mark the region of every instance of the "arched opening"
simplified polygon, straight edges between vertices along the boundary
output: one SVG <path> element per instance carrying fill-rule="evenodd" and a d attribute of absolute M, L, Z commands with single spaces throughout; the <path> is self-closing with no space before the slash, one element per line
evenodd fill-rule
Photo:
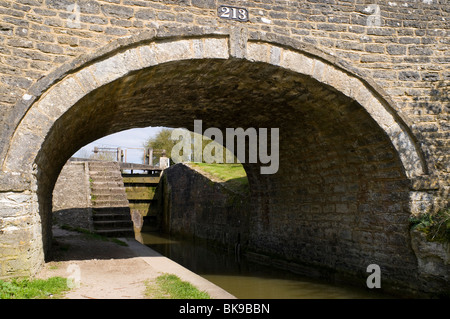
<path fill-rule="evenodd" d="M 423 170 L 422 162 L 410 138 L 396 119 L 361 81 L 321 61 L 306 57 L 299 66 L 291 63 L 301 58 L 289 50 L 266 44 L 249 45 L 247 59 L 228 57 L 228 49 L 217 54 L 209 52 L 205 42 L 200 56 L 194 48 L 197 40 L 180 40 L 182 48 L 191 48 L 192 54 L 177 51 L 178 45 L 165 42 L 130 49 L 105 60 L 92 64 L 63 80 L 54 91 L 56 100 L 51 102 L 51 91 L 26 115 L 46 117 L 43 127 L 48 129 L 42 137 L 35 133 L 36 140 L 43 140 L 37 152 L 23 155 L 35 158 L 38 202 L 43 230 L 44 248 L 49 245 L 51 201 L 52 190 L 61 169 L 69 157 L 82 146 L 105 135 L 135 127 L 157 126 L 194 128 L 194 120 L 202 119 L 204 128 L 279 128 L 279 169 L 275 174 L 261 175 L 259 164 L 244 163 L 249 181 L 252 207 L 246 239 L 246 249 L 286 259 L 298 264 L 314 265 L 327 270 L 364 274 L 368 264 L 376 263 L 383 267 L 385 276 L 395 281 L 407 280 L 416 265 L 408 234 L 409 177 L 420 174 Z M 126 58 L 140 53 L 140 63 L 127 67 Z M 13 146 L 5 166 L 14 169 L 18 164 L 11 161 L 16 151 Z M 69 102 L 62 101 L 61 93 L 70 88 L 74 89 L 74 99 L 69 91 Z M 156 62 L 149 57 L 164 53 L 170 57 Z M 26 130 L 31 127 L 26 116 L 21 124 Z M 223 44 L 221 39 L 214 39 L 214 45 Z M 27 134 L 16 133 L 18 141 Z M 272 62 L 275 55 L 279 61 Z M 265 52 L 270 57 L 260 56 Z M 306 62 L 312 63 L 309 70 Z M 351 83 L 342 83 L 347 78 Z"/>

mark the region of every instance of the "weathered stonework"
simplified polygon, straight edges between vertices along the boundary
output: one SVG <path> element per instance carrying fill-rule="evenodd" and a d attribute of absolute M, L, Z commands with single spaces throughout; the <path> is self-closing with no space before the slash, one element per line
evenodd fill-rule
<path fill-rule="evenodd" d="M 248 200 L 248 193 L 230 191 L 201 172 L 196 171 L 187 163 L 175 165 L 164 171 L 162 179 L 158 187 L 158 207 L 153 208 L 158 216 L 160 231 L 192 241 L 198 241 L 236 253 L 239 244 L 239 252 L 254 260 L 308 276 L 340 282 L 349 282 L 364 289 L 366 276 L 345 267 L 347 262 L 356 262 L 355 257 L 346 260 L 345 256 L 339 256 L 338 263 L 328 267 L 323 262 L 315 264 L 311 262 L 319 251 L 309 246 L 308 259 L 295 259 L 295 250 L 302 249 L 297 244 L 287 256 L 263 247 L 258 247 L 257 242 L 249 239 L 249 235 L 267 240 L 268 236 L 265 229 L 261 229 L 258 221 L 254 222 L 249 213 L 251 204 Z M 382 284 L 384 292 L 404 295 L 405 291 L 412 296 L 427 296 L 431 292 L 433 296 L 446 297 L 449 291 L 450 247 L 448 243 L 432 242 L 427 241 L 423 233 L 411 230 L 411 245 L 418 262 L 417 280 L 421 285 L 411 284 L 408 289 L 398 284 L 386 283 L 384 276 L 387 269 L 383 268 L 383 277 Z M 389 244 L 388 234 L 372 232 L 368 229 L 364 231 L 339 227 L 342 237 L 356 242 L 373 244 L 373 237 L 381 237 L 384 244 Z M 279 232 L 286 231 L 292 237 L 289 227 L 298 227 L 300 223 L 285 219 L 280 213 L 277 217 L 273 216 L 272 224 L 281 224 Z M 325 236 L 320 240 L 327 240 L 333 232 L 333 227 L 325 227 L 316 224 L 308 237 L 314 237 L 313 232 L 325 232 Z M 336 254 L 345 249 L 345 245 L 328 242 L 329 254 Z M 338 217 L 331 218 L 322 213 L 322 224 L 340 222 Z M 341 204 L 334 209 L 340 214 L 347 214 L 348 208 Z M 289 247 L 288 240 L 277 248 L 286 252 Z M 383 254 L 388 249 L 377 247 L 378 254 Z M 396 216 L 389 222 L 393 225 L 400 216 Z M 335 213 L 331 205 L 326 209 L 330 212 Z"/>
<path fill-rule="evenodd" d="M 93 231 L 91 193 L 89 178 L 89 173 L 88 162 L 78 161 L 69 161 L 64 166 L 55 185 L 53 192 L 53 202 L 52 209 L 53 223 L 60 225 L 68 225 L 73 227 L 77 227 Z"/>
<path fill-rule="evenodd" d="M 234 251 L 236 244 L 246 245 L 248 230 L 248 212 L 249 206 L 247 193 L 236 193 L 226 188 L 219 183 L 215 183 L 201 173 L 197 172 L 185 164 L 179 163 L 165 170 L 162 175 L 158 190 L 158 215 L 160 229 L 166 233 L 192 239 L 205 241 L 209 245 L 222 247 Z"/>
<path fill-rule="evenodd" d="M 311 258 L 307 251 L 314 250 L 313 261 L 335 267 L 343 255 L 344 268 L 362 269 L 367 260 L 377 260 L 394 281 L 408 281 L 417 271 L 417 260 L 412 250 L 407 225 L 409 216 L 448 205 L 450 167 L 449 136 L 449 7 L 446 0 L 389 2 L 383 0 L 374 5 L 362 0 L 340 1 L 246 1 L 250 16 L 248 23 L 222 19 L 215 12 L 220 4 L 243 5 L 237 1 L 113 1 L 86 1 L 20 0 L 0 2 L 0 158 L 1 164 L 0 195 L 16 194 L 30 197 L 26 205 L 5 199 L 1 203 L 9 213 L 15 204 L 33 223 L 15 230 L 13 237 L 22 232 L 32 239 L 11 253 L 10 228 L 2 217 L 0 225 L 0 242 L 10 242 L 3 248 L 0 259 L 3 274 L 9 274 L 9 261 L 28 260 L 29 272 L 34 272 L 43 261 L 42 245 L 46 251 L 51 239 L 51 193 L 63 164 L 79 148 L 99 137 L 132 127 L 154 126 L 191 127 L 194 119 L 202 119 L 205 126 L 226 127 L 283 127 L 280 170 L 275 176 L 259 176 L 257 165 L 245 165 L 252 187 L 253 221 L 266 234 L 266 238 L 249 235 L 254 245 L 298 259 Z M 295 224 L 285 232 L 286 220 Z M 330 253 L 329 242 L 338 243 Z M 364 258 L 356 258 L 361 250 Z"/>
<path fill-rule="evenodd" d="M 10 192 L 0 193 L 0 201 L 1 205 L 0 212 L 1 221 L 0 226 L 0 234 L 1 238 L 0 247 L 0 277 L 27 276 L 32 275 L 34 271 L 42 261 L 43 257 L 41 233 L 40 229 L 41 219 L 38 213 L 36 196 L 28 191 L 22 193 Z"/>
<path fill-rule="evenodd" d="M 423 286 L 427 287 L 426 290 L 433 291 L 440 291 L 443 297 L 447 297 L 450 290 L 450 243 L 435 242 L 431 242 L 426 239 L 426 234 L 416 230 L 412 230 L 411 233 L 413 248 L 418 260 L 418 265 L 420 274 L 419 278 L 422 282 Z"/>

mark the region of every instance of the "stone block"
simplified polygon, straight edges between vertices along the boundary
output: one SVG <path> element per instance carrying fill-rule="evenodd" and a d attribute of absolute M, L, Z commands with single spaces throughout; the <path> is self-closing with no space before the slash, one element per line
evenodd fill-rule
<path fill-rule="evenodd" d="M 420 216 L 428 213 L 432 213 L 434 211 L 432 211 L 434 207 L 434 196 L 432 193 L 425 191 L 412 191 L 409 193 L 410 199 L 410 205 L 409 209 L 412 215 L 416 216 Z"/>
<path fill-rule="evenodd" d="M 39 136 L 30 131 L 23 130 L 17 133 L 16 133 L 12 141 L 12 145 L 8 153 L 8 156 L 5 161 L 5 169 L 11 172 L 32 172 L 32 163 L 33 163 L 38 151 L 35 145 L 42 145 L 42 137 Z"/>
<path fill-rule="evenodd" d="M 154 45 L 150 44 L 152 45 L 143 46 L 139 47 L 139 52 L 143 67 L 147 67 L 155 65 L 158 63 L 157 60 L 156 52 L 154 49 Z"/>
<path fill-rule="evenodd" d="M 84 23 L 88 23 L 96 25 L 107 25 L 108 23 L 108 19 L 102 17 L 96 16 L 88 16 L 84 15 L 80 17 L 80 21 Z"/>
<path fill-rule="evenodd" d="M 0 216 L 2 219 L 5 218 L 9 218 L 16 217 L 22 215 L 26 213 L 24 205 L 22 205 L 16 204 L 8 200 L 0 200 L 1 205 L 0 210 Z M 5 228 L 7 224 L 6 220 L 2 220 L 1 228 Z"/>
<path fill-rule="evenodd" d="M 221 59 L 225 59 L 229 58 L 229 49 L 228 42 L 226 38 L 207 38 L 202 41 L 203 43 L 202 48 L 203 46 L 203 55 L 202 53 L 203 58 Z"/>
<path fill-rule="evenodd" d="M 348 204 L 341 203 L 337 203 L 336 206 L 336 213 L 344 214 L 348 213 L 349 208 L 348 205 Z"/>
<path fill-rule="evenodd" d="M 68 77 L 56 85 L 44 95 L 42 99 L 38 102 L 37 109 L 40 112 L 44 114 L 53 121 L 60 117 L 64 113 L 72 106 L 81 98 L 86 94 L 83 89 L 78 82 L 72 77 Z"/>
<path fill-rule="evenodd" d="M 323 62 L 319 60 L 315 60 L 314 66 L 312 74 L 313 78 L 314 78 L 320 82 L 323 82 L 325 79 L 326 75 L 325 70 L 326 72 L 326 64 Z"/>
<path fill-rule="evenodd" d="M 133 17 L 134 15 L 134 11 L 133 7 L 123 6 L 113 5 L 103 4 L 101 7 L 102 12 L 107 16 L 116 17 L 114 18 L 123 19 L 129 19 Z"/>
<path fill-rule="evenodd" d="M 125 51 L 115 55 L 102 61 L 98 62 L 93 65 L 89 67 L 89 70 L 94 77 L 97 82 L 98 86 L 100 86 L 111 82 L 121 77 L 134 70 L 142 69 L 143 65 L 139 59 L 138 50 L 136 49 L 129 49 Z"/>
<path fill-rule="evenodd" d="M 269 63 L 270 61 L 269 50 L 270 46 L 259 43 L 252 42 L 248 42 L 247 47 L 247 58 L 249 61 L 256 62 L 262 62 Z"/>
<path fill-rule="evenodd" d="M 195 53 L 192 46 L 192 40 L 178 40 L 180 41 L 168 42 L 164 42 L 156 43 L 152 48 L 155 52 L 156 57 L 158 63 L 163 63 L 172 61 L 177 60 L 191 59 L 195 58 Z"/>
<path fill-rule="evenodd" d="M 405 55 L 406 53 L 406 47 L 401 45 L 387 45 L 386 50 L 388 54 L 395 55 Z"/>
<path fill-rule="evenodd" d="M 196 7 L 202 8 L 215 9 L 216 7 L 216 1 L 214 0 L 191 0 L 192 5 Z"/>
<path fill-rule="evenodd" d="M 175 14 L 168 12 L 157 12 L 157 16 L 159 20 L 164 21 L 175 21 L 176 19 L 176 18 Z"/>
<path fill-rule="evenodd" d="M 282 50 L 282 58 L 280 62 L 280 66 L 284 67 L 296 72 L 307 75 L 313 74 L 312 73 L 314 65 L 314 60 L 302 54 L 288 50 Z"/>
<path fill-rule="evenodd" d="M 135 17 L 137 19 L 148 20 L 150 21 L 156 17 L 156 14 L 154 10 L 150 9 L 141 9 L 136 12 Z"/>
<path fill-rule="evenodd" d="M 56 44 L 40 43 L 37 44 L 37 49 L 45 53 L 57 54 L 61 54 L 65 51 L 63 49 L 60 45 Z"/>
<path fill-rule="evenodd" d="M 247 51 L 248 33 L 248 29 L 244 27 L 234 27 L 231 29 L 229 41 L 230 51 L 230 56 L 237 58 L 246 58 Z"/>
<path fill-rule="evenodd" d="M 73 5 L 73 1 L 69 0 L 60 0 L 62 1 L 56 0 L 47 0 L 46 3 L 46 5 L 50 8 L 60 10 L 67 10 L 67 8 L 71 5 Z M 40 5 L 40 3 L 38 0 L 38 4 L 35 3 L 30 5 Z"/>
<path fill-rule="evenodd" d="M 399 77 L 398 75 L 399 80 L 404 81 L 416 81 L 420 79 L 420 75 L 418 72 L 414 71 L 402 71 L 400 72 L 399 73 Z"/>
<path fill-rule="evenodd" d="M 98 85 L 92 73 L 91 73 L 89 68 L 84 68 L 74 74 L 74 78 L 80 85 L 82 90 L 87 93 L 92 91 L 98 87 Z"/>
<path fill-rule="evenodd" d="M 2 171 L 0 173 L 0 192 L 5 192 L 14 191 L 19 192 L 30 189 L 30 183 L 28 179 L 23 175 L 22 174 Z"/>
<path fill-rule="evenodd" d="M 352 239 L 357 243 L 361 245 L 373 245 L 374 241 L 373 240 L 373 236 L 371 232 L 367 231 L 358 230 L 354 230 L 352 233 Z M 363 249 L 361 250 L 365 250 L 367 249 Z"/>
<path fill-rule="evenodd" d="M 54 124 L 52 120 L 42 113 L 41 113 L 36 109 L 31 109 L 28 113 L 22 122 L 21 125 L 24 129 L 30 131 L 39 136 L 45 137 L 48 132 L 53 124 Z"/>
<path fill-rule="evenodd" d="M 270 63 L 273 65 L 279 65 L 281 60 L 281 48 L 276 46 L 270 46 Z"/>
<path fill-rule="evenodd" d="M 396 122 L 392 115 L 388 112 L 383 104 L 375 97 L 373 97 L 365 106 L 368 111 L 374 119 L 383 130 L 388 131 L 391 126 L 395 125 Z"/>
<path fill-rule="evenodd" d="M 419 46 L 411 46 L 413 47 L 409 47 L 408 50 L 409 55 L 424 55 L 429 56 L 433 55 L 433 49 L 429 47 Z"/>
<path fill-rule="evenodd" d="M 100 13 L 100 10 L 101 6 L 97 1 L 91 0 L 80 0 L 82 1 L 78 1 L 77 5 L 78 4 L 80 8 L 80 12 L 83 13 L 92 14 L 96 14 Z"/>
<path fill-rule="evenodd" d="M 350 77 L 344 72 L 331 65 L 327 64 L 325 67 L 325 72 L 326 76 L 324 77 L 323 78 L 324 83 L 328 84 L 333 87 L 347 95 L 348 95 L 352 92 L 352 88 L 349 88 L 349 85 L 353 84 Z M 351 94 L 350 97 L 352 97 Z"/>
<path fill-rule="evenodd" d="M 20 38 L 18 39 L 13 39 L 8 41 L 7 44 L 14 47 L 28 48 L 32 48 L 33 46 L 33 41 L 27 40 L 25 40 Z"/>

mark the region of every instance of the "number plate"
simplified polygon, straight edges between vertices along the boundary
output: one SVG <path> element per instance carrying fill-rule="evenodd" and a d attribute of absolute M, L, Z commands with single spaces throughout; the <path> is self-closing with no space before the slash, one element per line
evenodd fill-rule
<path fill-rule="evenodd" d="M 235 7 L 229 6 L 220 6 L 218 9 L 218 16 L 225 19 L 235 20 L 242 21 L 248 21 L 249 17 L 248 10 L 244 8 Z"/>

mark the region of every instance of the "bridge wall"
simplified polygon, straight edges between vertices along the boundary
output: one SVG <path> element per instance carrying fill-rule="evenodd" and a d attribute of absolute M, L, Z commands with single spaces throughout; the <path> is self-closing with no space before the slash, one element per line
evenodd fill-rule
<path fill-rule="evenodd" d="M 43 76 L 51 81 L 51 72 L 61 66 L 68 65 L 76 58 L 88 52 L 93 52 L 117 39 L 155 30 L 161 33 L 175 29 L 190 31 L 198 27 L 219 28 L 239 25 L 247 27 L 249 33 L 263 35 L 268 39 L 284 36 L 313 46 L 343 60 L 349 65 L 365 72 L 369 78 L 376 82 L 395 103 L 398 113 L 404 116 L 408 124 L 435 161 L 433 168 L 442 175 L 448 185 L 449 158 L 448 151 L 448 107 L 449 59 L 447 54 L 449 43 L 449 8 L 447 0 L 420 1 L 377 1 L 376 5 L 366 0 L 336 1 L 278 1 L 273 0 L 240 2 L 211 0 L 205 1 L 188 0 L 178 1 L 86 1 L 23 0 L 14 2 L 4 1 L 0 4 L 0 23 L 2 67 L 0 71 L 0 125 L 4 128 L 0 146 L 4 156 L 9 135 L 25 112 L 27 103 L 42 93 L 42 82 L 36 85 Z M 239 22 L 222 19 L 217 16 L 217 7 L 224 4 L 248 8 L 249 22 Z"/>
<path fill-rule="evenodd" d="M 399 220 L 408 216 L 395 213 L 396 209 L 384 202 L 376 216 L 359 216 L 366 221 L 359 221 L 354 217 L 359 215 L 356 208 L 348 210 L 344 203 L 335 205 L 327 204 L 328 208 L 322 211 L 318 203 L 303 203 L 300 208 L 303 214 L 296 211 L 286 202 L 285 210 L 279 207 L 273 209 L 274 213 L 262 218 L 256 218 L 250 207 L 255 204 L 247 192 L 233 192 L 193 169 L 187 164 L 177 164 L 165 170 L 158 188 L 158 207 L 156 207 L 160 230 L 167 234 L 225 249 L 232 253 L 236 253 L 238 243 L 240 253 L 253 260 L 307 276 L 314 277 L 336 283 L 342 282 L 366 289 L 366 280 L 369 275 L 366 270 L 368 263 L 373 262 L 379 264 L 384 254 L 391 260 L 382 264 L 382 275 L 381 286 L 383 292 L 411 296 L 426 296 L 431 293 L 441 292 L 444 296 L 449 286 L 448 244 L 431 243 L 423 240 L 423 234 L 416 231 L 411 233 L 414 255 L 408 257 L 419 260 L 419 269 L 415 269 L 405 252 L 399 247 L 409 245 L 396 228 Z M 413 272 L 417 273 L 416 282 L 399 281 L 400 276 L 391 274 L 393 267 L 397 273 L 404 272 L 403 276 L 411 278 L 406 272 Z M 288 202 L 295 199 L 278 193 L 276 197 Z M 389 228 L 389 232 L 376 231 L 376 228 Z M 389 195 L 396 196 L 394 202 L 401 203 L 399 195 Z M 296 190 L 292 188 L 283 190 L 283 194 Z M 389 210 L 391 214 L 383 214 L 381 210 Z M 364 229 L 364 223 L 369 223 L 370 227 Z M 388 240 L 389 236 L 394 236 L 396 240 Z M 427 288 L 417 289 L 420 285 Z"/>
<path fill-rule="evenodd" d="M 1 275 L 35 271 L 42 262 L 43 249 L 51 240 L 48 217 L 51 210 L 51 191 L 62 166 L 75 149 L 98 137 L 130 127 L 149 125 L 188 126 L 192 121 L 186 117 L 154 116 L 165 112 L 155 103 L 153 114 L 135 105 L 151 100 L 130 100 L 150 88 L 134 80 L 133 75 L 158 83 L 178 83 L 180 89 L 175 92 L 167 87 L 157 87 L 157 103 L 173 107 L 173 114 L 203 115 L 212 126 L 221 123 L 233 127 L 255 125 L 234 112 L 237 100 L 224 106 L 217 104 L 225 98 L 212 89 L 216 79 L 232 93 L 237 87 L 243 95 L 239 105 L 247 112 L 245 118 L 258 118 L 258 125 L 265 127 L 284 126 L 294 132 L 285 138 L 292 145 L 308 145 L 304 148 L 286 148 L 282 151 L 286 166 L 280 175 L 270 180 L 258 176 L 255 168 L 247 167 L 255 201 L 255 223 L 269 230 L 271 249 L 275 250 L 291 232 L 278 236 L 282 218 L 274 219 L 276 213 L 290 210 L 314 224 L 314 209 L 329 213 L 330 219 L 338 213 L 359 214 L 375 213 L 382 209 L 375 204 L 380 198 L 390 203 L 396 214 L 384 210 L 384 221 L 387 225 L 397 216 L 400 222 L 392 235 L 383 238 L 383 230 L 361 230 L 355 234 L 366 246 L 387 241 L 405 254 L 408 261 L 403 274 L 415 268 L 406 228 L 408 215 L 434 210 L 447 204 L 449 184 L 449 127 L 448 123 L 449 49 L 448 1 L 377 1 L 377 5 L 364 1 L 263 1 L 229 2 L 249 9 L 249 22 L 230 21 L 217 17 L 217 8 L 223 1 L 81 1 L 21 0 L 0 2 L 0 57 L 2 64 L 0 71 L 0 158 L 3 164 L 0 179 L 3 254 Z M 293 116 L 274 105 L 264 105 L 275 113 L 262 115 L 259 109 L 250 102 L 255 98 L 261 103 L 270 100 L 290 104 L 289 97 L 303 87 L 312 92 L 308 107 L 297 124 Z M 200 62 L 165 65 L 153 73 L 144 68 L 177 60 L 196 59 L 200 57 L 216 60 L 207 67 Z M 275 81 L 277 93 L 255 86 L 255 79 L 262 82 L 267 79 Z M 183 105 L 176 105 L 164 99 L 170 93 L 183 97 Z M 146 58 L 134 61 L 143 52 L 158 52 L 156 61 Z M 304 232 L 298 239 L 317 238 L 325 234 Z M 106 105 L 101 101 L 113 96 L 124 103 Z M 278 80 L 276 68 L 267 68 L 268 63 L 283 70 L 283 80 Z M 317 176 L 326 177 L 330 184 L 317 186 Z M 338 235 L 343 241 L 349 233 L 333 231 L 329 239 Z M 226 117 L 205 110 L 227 110 Z M 265 241 L 255 236 L 252 241 L 261 247 Z M 193 91 L 198 97 L 199 106 L 192 105 Z M 144 121 L 143 114 L 153 116 L 156 122 Z M 390 253 L 400 253 L 395 250 L 381 257 L 388 264 Z M 350 189 L 354 190 L 353 198 L 341 193 Z M 204 81 L 191 88 L 192 78 Z M 319 250 L 319 260 L 329 253 L 325 250 Z M 241 85 L 232 89 L 229 78 Z M 124 121 L 124 114 L 137 114 Z M 265 89 L 275 86 L 267 80 Z M 230 59 L 221 66 L 219 59 Z M 259 63 L 246 65 L 243 60 Z M 390 198 L 392 192 L 400 198 Z"/>

